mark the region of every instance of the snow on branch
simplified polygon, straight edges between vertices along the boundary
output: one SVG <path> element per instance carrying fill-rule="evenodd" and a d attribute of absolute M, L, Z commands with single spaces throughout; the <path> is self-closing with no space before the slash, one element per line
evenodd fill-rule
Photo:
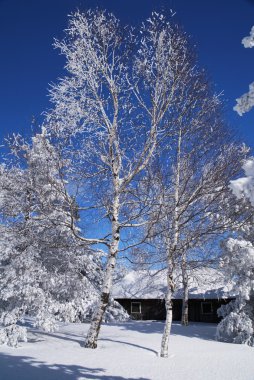
<path fill-rule="evenodd" d="M 235 105 L 233 109 L 241 116 L 245 113 L 250 111 L 251 109 L 254 105 L 254 82 L 249 85 L 249 92 L 246 93 L 241 96 L 241 97 L 236 99 L 237 104 Z"/>
<path fill-rule="evenodd" d="M 243 44 L 245 48 L 250 48 L 254 47 L 254 25 L 251 29 L 250 34 L 249 36 L 243 38 L 242 43 Z"/>
<path fill-rule="evenodd" d="M 239 178 L 230 182 L 230 187 L 234 195 L 239 199 L 244 197 L 248 198 L 252 205 L 254 205 L 254 159 L 252 158 L 251 158 L 247 160 L 246 161 L 243 166 L 243 169 L 245 173 L 245 177 Z"/>
<path fill-rule="evenodd" d="M 250 111 L 254 105 L 254 82 L 249 85 L 249 92 L 245 93 L 241 97 L 236 99 L 237 104 L 232 108 L 241 116 L 245 113 Z M 243 37 L 242 44 L 243 44 L 245 48 L 250 48 L 254 47 L 254 26 L 253 26 L 250 31 L 250 35 L 244 38 Z"/>

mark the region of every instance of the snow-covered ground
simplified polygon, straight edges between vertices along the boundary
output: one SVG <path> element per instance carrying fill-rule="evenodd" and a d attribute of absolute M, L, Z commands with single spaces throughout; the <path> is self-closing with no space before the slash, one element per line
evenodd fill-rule
<path fill-rule="evenodd" d="M 216 326 L 212 324 L 192 324 L 186 328 L 174 322 L 171 336 L 169 357 L 164 359 L 157 356 L 159 349 L 163 323 L 146 321 L 135 321 L 123 323 L 103 325 L 98 347 L 95 351 L 83 348 L 83 337 L 88 328 L 88 324 L 68 324 L 62 325 L 57 333 L 45 333 L 31 328 L 29 334 L 29 342 L 23 344 L 17 349 L 4 346 L 0 346 L 0 380 L 74 380 L 93 379 L 112 380 L 201 380 L 254 380 L 254 348 L 243 345 L 238 345 L 216 342 L 214 338 Z"/>

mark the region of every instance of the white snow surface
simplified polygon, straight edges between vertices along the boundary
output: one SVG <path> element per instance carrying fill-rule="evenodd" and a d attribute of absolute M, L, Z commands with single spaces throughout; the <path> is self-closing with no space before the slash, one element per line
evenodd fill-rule
<path fill-rule="evenodd" d="M 112 295 L 114 299 L 121 298 L 144 299 L 164 299 L 167 288 L 167 271 L 165 270 L 159 272 L 154 270 L 149 271 L 130 271 L 120 280 L 114 284 Z M 231 292 L 233 284 L 225 283 L 225 277 L 221 271 L 211 268 L 195 268 L 189 275 L 189 299 L 207 299 L 226 298 L 233 295 Z M 182 299 L 183 291 L 181 277 L 180 275 L 176 275 L 175 279 L 176 287 L 173 298 L 178 299 Z"/>
<path fill-rule="evenodd" d="M 29 341 L 18 348 L 13 348 L 6 346 L 0 346 L 0 380 L 124 380 L 216 380 L 254 380 L 254 349 L 248 346 L 217 342 L 214 339 L 216 325 L 197 323 L 184 327 L 177 323 L 173 323 L 169 347 L 169 358 L 160 358 L 158 354 L 164 324 L 160 322 L 148 321 L 134 321 L 116 324 L 103 324 L 97 350 L 86 349 L 82 346 L 84 341 L 84 336 L 88 328 L 89 324 L 62 324 L 57 333 L 47 333 L 31 328 L 29 330 Z"/>

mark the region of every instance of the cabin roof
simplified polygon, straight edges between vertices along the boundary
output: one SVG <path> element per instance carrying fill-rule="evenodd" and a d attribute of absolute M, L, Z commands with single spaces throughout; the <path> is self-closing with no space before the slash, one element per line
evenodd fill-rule
<path fill-rule="evenodd" d="M 167 279 L 166 270 L 156 271 L 157 270 L 144 271 L 132 271 L 134 270 L 128 272 L 119 280 L 115 282 L 112 294 L 113 298 L 118 299 L 122 298 L 133 299 L 164 299 L 167 288 Z M 189 275 L 189 299 L 220 299 L 233 297 L 232 290 L 232 284 L 226 283 L 222 272 L 213 268 L 195 268 Z M 172 299 L 182 299 L 183 289 L 180 275 L 176 275 L 175 278 L 176 288 Z"/>

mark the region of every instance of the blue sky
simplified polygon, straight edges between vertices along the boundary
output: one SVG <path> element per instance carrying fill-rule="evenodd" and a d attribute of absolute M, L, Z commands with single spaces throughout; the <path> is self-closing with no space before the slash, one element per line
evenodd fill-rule
<path fill-rule="evenodd" d="M 254 25 L 254 0 L 0 0 L 0 141 L 5 136 L 13 132 L 18 132 L 25 135 L 31 134 L 31 122 L 34 116 L 38 122 L 42 120 L 40 114 L 50 106 L 47 95 L 48 85 L 63 74 L 64 59 L 52 48 L 53 37 L 62 38 L 63 30 L 67 25 L 67 15 L 77 8 L 83 10 L 96 7 L 105 8 L 111 11 L 125 23 L 135 24 L 149 16 L 152 10 L 173 9 L 176 13 L 176 19 L 181 23 L 196 45 L 200 65 L 206 68 L 217 92 L 224 92 L 226 120 L 237 130 L 244 142 L 251 146 L 254 152 L 254 110 L 240 118 L 232 109 L 235 103 L 235 99 L 248 90 L 248 85 L 254 81 L 254 49 L 245 49 L 241 43 L 242 38 L 248 35 L 252 25 Z"/>

